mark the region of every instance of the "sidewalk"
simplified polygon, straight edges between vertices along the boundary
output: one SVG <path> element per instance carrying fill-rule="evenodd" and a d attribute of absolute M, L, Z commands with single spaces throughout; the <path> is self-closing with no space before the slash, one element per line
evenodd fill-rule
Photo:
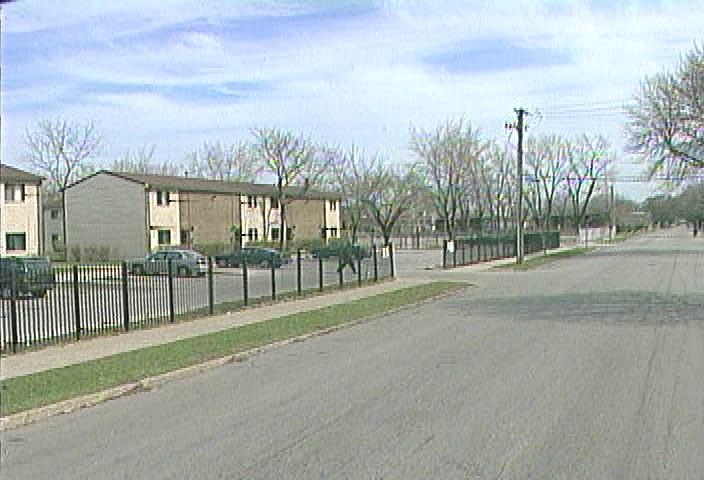
<path fill-rule="evenodd" d="M 0 359 L 0 379 L 6 379 L 70 365 L 129 351 L 172 342 L 182 339 L 224 330 L 234 327 L 263 321 L 296 313 L 314 310 L 333 305 L 352 301 L 428 282 L 421 279 L 401 279 L 397 279 L 369 286 L 353 288 L 296 300 L 249 308 L 226 314 L 206 317 L 191 321 L 163 325 L 149 329 L 131 331 L 112 336 L 101 337 L 5 356 Z"/>

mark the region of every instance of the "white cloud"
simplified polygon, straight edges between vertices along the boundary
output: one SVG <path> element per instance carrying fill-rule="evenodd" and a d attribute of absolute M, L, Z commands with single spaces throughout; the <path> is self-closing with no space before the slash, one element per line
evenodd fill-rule
<path fill-rule="evenodd" d="M 161 2 L 123 2 L 27 3 L 2 9 L 6 33 L 34 32 L 39 36 L 44 29 L 69 29 L 78 49 L 60 49 L 23 66 L 29 86 L 2 91 L 3 107 L 8 114 L 3 125 L 3 158 L 18 159 L 20 131 L 48 114 L 97 119 L 113 152 L 146 143 L 157 143 L 157 156 L 176 161 L 205 140 L 248 138 L 249 128 L 257 125 L 278 126 L 310 134 L 316 140 L 343 144 L 356 143 L 394 158 L 405 157 L 409 125 L 431 128 L 450 116 L 463 116 L 491 137 L 504 137 L 503 123 L 512 118 L 514 106 L 538 107 L 547 113 L 535 131 L 605 132 L 620 149 L 624 117 L 613 109 L 630 98 L 643 76 L 676 65 L 679 55 L 700 39 L 704 15 L 694 2 L 666 3 L 653 6 L 631 2 L 625 7 L 589 8 L 582 2 L 551 4 L 536 2 L 385 2 L 377 14 L 342 16 L 313 25 L 290 26 L 280 17 L 316 9 L 315 2 L 301 5 L 253 2 L 177 2 L 165 8 Z M 451 73 L 422 62 L 430 55 L 496 41 L 538 51 L 557 51 L 566 56 L 567 62 L 516 69 L 479 69 Z M 236 104 L 165 96 L 161 90 L 138 92 L 91 91 L 93 85 L 149 85 L 199 93 L 198 86 L 212 88 L 213 94 L 238 95 Z M 245 16 L 279 22 L 281 32 L 257 36 L 257 30 L 228 32 L 228 21 Z M 574 104 L 608 105 L 611 109 L 584 109 L 590 114 L 548 116 L 549 112 Z M 238 82 L 261 86 L 242 97 Z M 38 80 L 31 75 L 37 71 L 44 73 Z"/>

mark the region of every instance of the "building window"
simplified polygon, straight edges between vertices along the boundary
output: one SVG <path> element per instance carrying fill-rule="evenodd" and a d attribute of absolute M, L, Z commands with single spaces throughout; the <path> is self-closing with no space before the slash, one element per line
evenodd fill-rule
<path fill-rule="evenodd" d="M 338 236 L 338 230 L 336 227 L 332 227 L 328 230 L 330 230 L 330 237 L 333 238 L 337 238 Z"/>
<path fill-rule="evenodd" d="M 294 239 L 295 231 L 295 226 L 291 226 L 293 227 L 287 227 L 286 230 L 286 239 L 287 241 L 291 241 Z"/>
<path fill-rule="evenodd" d="M 171 231 L 169 230 L 158 230 L 158 245 L 170 245 L 171 243 Z"/>
<path fill-rule="evenodd" d="M 337 201 L 335 200 L 330 200 L 329 203 L 329 210 L 332 211 L 336 211 L 337 209 Z"/>
<path fill-rule="evenodd" d="M 52 233 L 51 238 L 52 247 L 55 249 L 56 247 L 61 245 L 61 235 L 59 234 L 53 234 Z"/>
<path fill-rule="evenodd" d="M 258 239 L 258 229 L 256 228 L 249 228 L 248 231 L 247 237 L 249 241 L 257 241 Z"/>
<path fill-rule="evenodd" d="M 271 209 L 278 209 L 280 205 L 279 204 L 279 198 L 274 196 L 272 196 L 271 198 L 270 196 L 270 201 Z"/>
<path fill-rule="evenodd" d="M 57 209 L 51 209 L 50 211 L 50 215 L 51 219 L 58 219 L 59 217 L 59 210 Z"/>
<path fill-rule="evenodd" d="M 272 227 L 271 230 L 271 238 L 273 241 L 278 240 L 279 240 L 280 230 L 278 227 Z"/>
<path fill-rule="evenodd" d="M 248 196 L 247 197 L 247 206 L 250 208 L 257 208 L 257 197 L 255 196 L 250 195 Z"/>
<path fill-rule="evenodd" d="M 6 233 L 6 251 L 26 251 L 26 233 Z"/>
<path fill-rule="evenodd" d="M 10 203 L 17 203 L 25 201 L 25 184 L 5 184 L 5 202 Z"/>
<path fill-rule="evenodd" d="M 156 192 L 157 200 L 157 205 L 164 206 L 168 206 L 170 202 L 170 195 L 168 191 L 158 191 Z"/>

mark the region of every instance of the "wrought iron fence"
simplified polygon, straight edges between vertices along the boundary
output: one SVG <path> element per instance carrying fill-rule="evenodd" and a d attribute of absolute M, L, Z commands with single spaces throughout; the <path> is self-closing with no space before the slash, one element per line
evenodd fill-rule
<path fill-rule="evenodd" d="M 443 268 L 462 266 L 516 256 L 516 240 L 513 234 L 501 234 L 495 235 L 485 234 L 458 238 L 450 244 L 446 239 L 443 245 Z M 559 232 L 531 232 L 524 235 L 524 254 L 531 254 L 546 249 L 560 248 L 560 237 Z"/>
<path fill-rule="evenodd" d="M 288 263 L 278 267 L 272 259 L 266 268 L 249 266 L 245 263 L 237 268 L 216 267 L 210 258 L 206 273 L 187 272 L 169 263 L 154 269 L 152 274 L 135 275 L 126 262 L 53 267 L 46 271 L 8 271 L 0 273 L 0 352 L 5 353 L 153 326 L 178 321 L 182 319 L 235 310 L 262 300 L 272 300 L 377 281 L 394 275 L 393 248 L 372 246 L 367 255 L 361 254 L 347 262 L 341 257 L 316 258 L 298 251 Z"/>

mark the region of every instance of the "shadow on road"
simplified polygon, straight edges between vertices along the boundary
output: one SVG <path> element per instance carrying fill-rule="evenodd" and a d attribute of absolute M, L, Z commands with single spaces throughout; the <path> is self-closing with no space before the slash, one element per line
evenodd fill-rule
<path fill-rule="evenodd" d="M 593 292 L 518 297 L 485 297 L 457 304 L 456 308 L 473 316 L 481 316 L 485 318 L 497 317 L 504 320 L 508 318 L 518 321 L 542 321 L 576 323 L 628 324 L 633 326 L 684 325 L 695 322 L 704 324 L 704 294 L 676 295 L 665 295 L 654 292 L 615 291 L 606 293 L 597 293 Z"/>

